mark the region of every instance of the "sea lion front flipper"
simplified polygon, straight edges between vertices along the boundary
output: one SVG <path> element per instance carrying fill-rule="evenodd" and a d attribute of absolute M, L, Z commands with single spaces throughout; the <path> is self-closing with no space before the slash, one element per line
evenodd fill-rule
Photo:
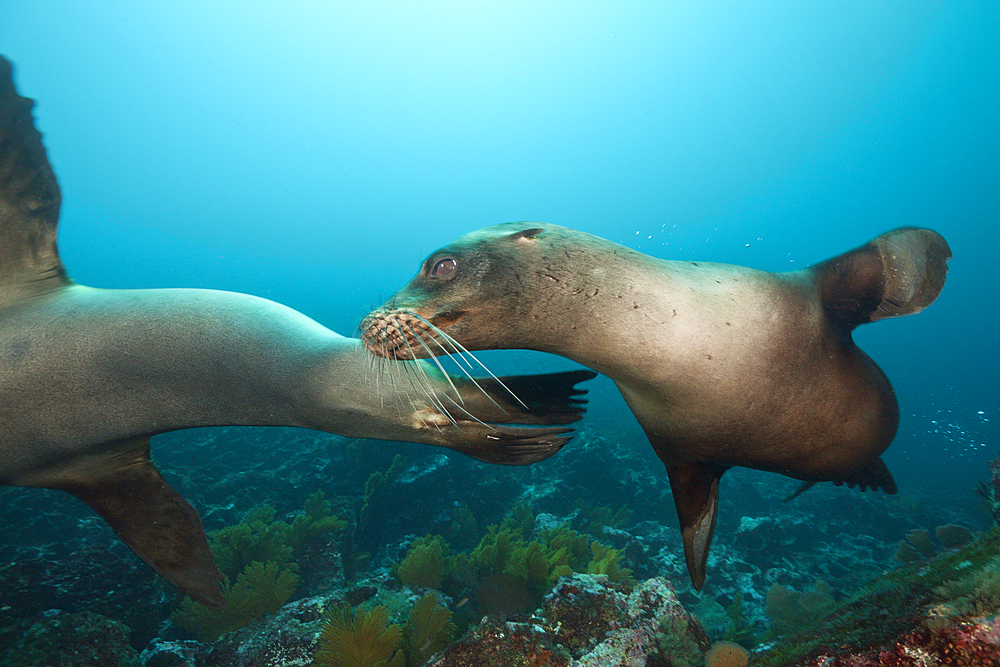
<path fill-rule="evenodd" d="M 571 438 L 572 429 L 555 427 L 545 428 L 530 428 L 485 424 L 469 421 L 460 421 L 458 429 L 450 429 L 442 434 L 447 440 L 445 445 L 451 449 L 487 463 L 507 465 L 527 465 L 547 459 L 559 451 Z"/>
<path fill-rule="evenodd" d="M 715 525 L 718 497 L 718 482 L 725 469 L 717 466 L 697 463 L 678 465 L 667 465 L 667 471 L 673 497 L 680 522 L 686 561 L 693 587 L 697 590 L 701 590 L 706 574 L 706 563 Z"/>
<path fill-rule="evenodd" d="M 589 370 L 573 371 L 534 375 L 505 376 L 497 378 L 477 378 L 473 381 L 456 379 L 463 408 L 480 420 L 490 423 L 546 424 L 561 424 L 579 421 L 585 411 L 587 390 L 575 388 L 576 384 L 593 378 L 598 374 Z"/>
<path fill-rule="evenodd" d="M 824 308 L 831 318 L 851 328 L 861 324 L 886 318 L 902 316 L 918 312 L 934 301 L 944 285 L 947 271 L 947 261 L 952 255 L 947 242 L 931 229 L 903 228 L 882 235 L 861 247 L 809 268 L 817 279 Z"/>
<path fill-rule="evenodd" d="M 13 82 L 13 69 L 10 62 L 0 56 L 0 288 L 15 284 L 39 291 L 64 285 L 68 282 L 56 250 L 56 235 L 60 203 L 60 190 L 46 155 L 40 134 L 34 126 L 32 114 L 33 100 L 18 95 Z M 0 289 L 0 303 L 4 300 L 4 289 Z"/>
<path fill-rule="evenodd" d="M 86 503 L 100 515 L 135 553 L 172 584 L 184 591 L 194 600 L 210 607 L 222 607 L 225 603 L 220 586 L 223 577 L 215 566 L 199 516 L 192 506 L 165 482 L 150 459 L 148 436 L 107 443 L 98 454 L 82 456 L 40 473 L 31 480 L 30 485 L 67 491 Z"/>

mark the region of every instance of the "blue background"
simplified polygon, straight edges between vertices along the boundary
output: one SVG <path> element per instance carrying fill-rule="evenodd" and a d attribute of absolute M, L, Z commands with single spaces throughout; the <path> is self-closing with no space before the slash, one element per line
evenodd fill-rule
<path fill-rule="evenodd" d="M 1000 242 L 1000 4 L 992 2 L 355 2 L 137 2 L 6 0 L 0 8 L 0 52 L 13 60 L 21 93 L 40 100 L 35 113 L 64 193 L 59 249 L 75 281 L 101 287 L 199 286 L 255 293 L 292 305 L 343 334 L 353 335 L 360 317 L 407 281 L 427 253 L 468 231 L 502 221 L 534 219 L 575 227 L 664 258 L 730 262 L 776 271 L 797 269 L 854 247 L 893 227 L 931 226 L 948 238 L 955 256 L 941 299 L 917 316 L 861 327 L 855 337 L 895 382 L 903 412 L 899 436 L 886 457 L 904 492 L 973 505 L 971 490 L 997 452 L 1000 399 L 1000 282 L 996 274 Z M 649 447 L 609 381 L 593 384 L 590 424 Z M 555 357 L 524 353 L 532 372 L 567 366 Z M 513 356 L 493 353 L 486 360 L 502 370 Z"/>

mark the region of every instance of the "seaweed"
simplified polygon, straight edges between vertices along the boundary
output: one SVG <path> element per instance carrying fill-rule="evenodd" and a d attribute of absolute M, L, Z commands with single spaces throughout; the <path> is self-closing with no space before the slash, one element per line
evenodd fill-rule
<path fill-rule="evenodd" d="M 252 562 L 236 579 L 236 583 L 231 585 L 228 578 L 222 583 L 222 592 L 228 603 L 223 607 L 217 609 L 209 608 L 186 597 L 171 617 L 172 622 L 188 631 L 202 642 L 212 642 L 228 632 L 241 628 L 251 622 L 280 609 L 291 596 L 299 580 L 295 573 L 273 561 L 264 563 Z"/>
<path fill-rule="evenodd" d="M 374 606 L 369 610 L 363 605 L 354 614 L 349 605 L 333 608 L 327 612 L 326 622 L 319 636 L 319 648 L 316 654 L 314 664 L 321 667 L 403 667 L 405 658 L 400 646 L 401 634 L 399 626 L 389 623 L 388 609 L 384 606 Z"/>
<path fill-rule="evenodd" d="M 420 598 L 411 609 L 406 631 L 409 667 L 420 667 L 435 653 L 441 650 L 454 640 L 455 626 L 451 621 L 451 612 L 439 603 L 435 595 L 429 594 Z"/>
<path fill-rule="evenodd" d="M 445 572 L 444 559 L 448 550 L 448 546 L 441 535 L 428 536 L 414 540 L 406 556 L 400 564 L 397 573 L 400 580 L 404 585 L 425 588 L 440 588 Z"/>

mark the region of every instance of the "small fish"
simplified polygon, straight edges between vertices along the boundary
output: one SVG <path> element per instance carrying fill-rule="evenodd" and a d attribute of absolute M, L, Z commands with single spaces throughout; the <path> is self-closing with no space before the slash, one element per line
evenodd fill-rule
<path fill-rule="evenodd" d="M 455 607 L 456 609 L 460 608 L 468 602 L 468 597 L 465 597 L 459 601 Z"/>
<path fill-rule="evenodd" d="M 431 645 L 431 640 L 432 639 L 428 638 L 423 645 L 419 650 L 419 652 L 423 652 L 424 651 Z"/>

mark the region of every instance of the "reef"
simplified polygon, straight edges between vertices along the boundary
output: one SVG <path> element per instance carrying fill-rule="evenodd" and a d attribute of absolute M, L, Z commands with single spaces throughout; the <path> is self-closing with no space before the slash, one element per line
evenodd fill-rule
<path fill-rule="evenodd" d="M 184 478 L 170 479 L 201 509 L 232 603 L 217 617 L 156 580 L 106 528 L 68 497 L 14 489 L 0 497 L 11 523 L 1 566 L 0 646 L 20 646 L 40 664 L 169 667 L 278 667 L 313 664 L 332 609 L 352 619 L 379 606 L 386 610 L 386 624 L 399 628 L 397 652 L 406 665 L 535 665 L 684 667 L 741 665 L 752 649 L 752 665 L 921 665 L 936 660 L 988 665 L 997 648 L 996 605 L 1000 544 L 983 529 L 993 517 L 976 518 L 914 496 L 891 498 L 825 485 L 786 503 L 779 502 L 796 486 L 753 471 L 733 470 L 726 478 L 728 501 L 721 505 L 706 587 L 700 595 L 690 588 L 660 463 L 644 449 L 603 438 L 585 428 L 571 446 L 549 461 L 523 468 L 489 466 L 415 445 L 354 441 L 293 429 L 216 429 L 163 436 L 174 440 L 157 461 L 170 478 L 170 457 L 184 458 Z M 99 631 L 104 647 L 122 649 L 88 664 L 88 648 Z M 980 495 L 993 493 L 994 478 L 980 485 Z M 52 618 L 74 632 L 53 633 Z"/>

